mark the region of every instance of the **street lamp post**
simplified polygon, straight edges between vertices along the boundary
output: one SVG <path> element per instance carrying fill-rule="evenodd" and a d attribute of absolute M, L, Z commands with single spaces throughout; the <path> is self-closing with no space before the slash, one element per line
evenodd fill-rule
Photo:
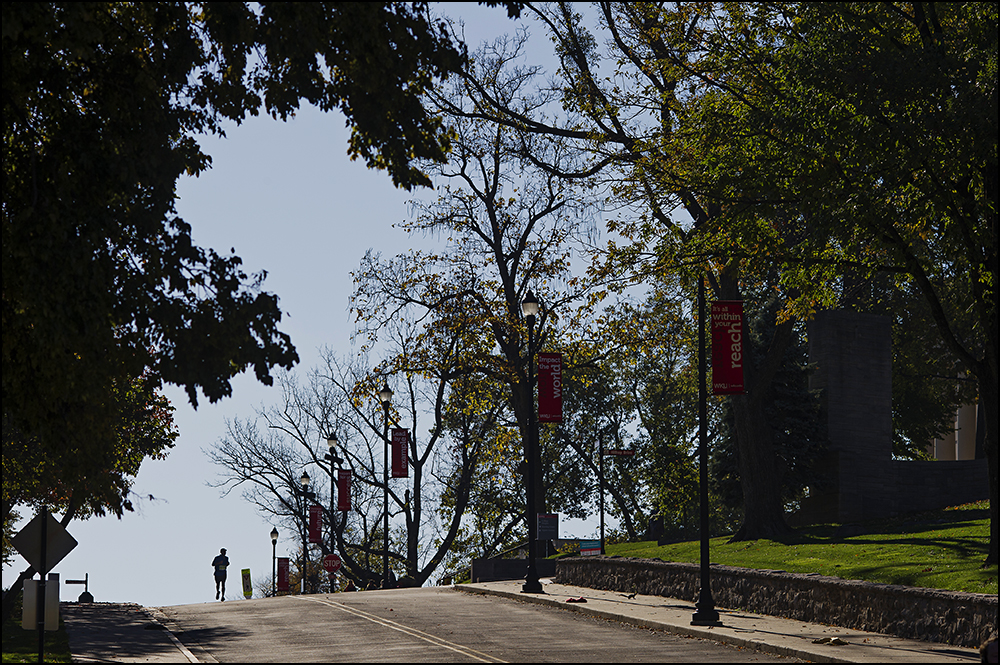
<path fill-rule="evenodd" d="M 388 428 L 389 411 L 392 393 L 386 382 L 378 395 L 384 410 L 384 433 L 383 442 L 384 446 L 383 487 L 383 531 L 384 541 L 383 564 L 383 588 L 388 589 L 389 585 L 388 551 L 389 545 L 388 522 Z"/>
<path fill-rule="evenodd" d="M 270 536 L 272 544 L 272 597 L 276 596 L 276 546 L 279 534 L 277 530 L 274 526 L 270 532 Z"/>
<path fill-rule="evenodd" d="M 699 281 L 698 301 L 699 317 L 699 452 L 700 504 L 700 586 L 699 599 L 696 605 L 697 611 L 692 618 L 691 625 L 721 625 L 720 616 L 714 605 L 710 583 L 709 538 L 708 478 L 707 410 L 706 365 L 705 346 L 706 348 L 705 280 L 703 276 Z"/>
<path fill-rule="evenodd" d="M 522 593 L 542 593 L 543 589 L 539 579 L 536 563 L 537 551 L 537 520 L 535 500 L 535 448 L 537 444 L 537 427 L 534 402 L 534 341 L 533 334 L 536 318 L 540 310 L 539 302 L 530 289 L 522 302 L 522 311 L 528 325 L 528 370 L 527 374 L 528 384 L 527 398 L 528 416 L 528 435 L 525 447 L 526 465 L 526 518 L 528 529 L 528 563 L 525 582 L 522 586 Z"/>
<path fill-rule="evenodd" d="M 331 481 L 330 510 L 329 514 L 330 526 L 330 552 L 334 553 L 336 549 L 335 512 L 336 507 L 335 498 L 336 468 L 343 463 L 343 459 L 336 455 L 336 448 L 338 441 L 335 433 L 331 432 L 327 437 L 327 442 L 329 453 L 323 457 L 330 463 L 330 468 L 329 472 Z M 336 573 L 331 573 L 331 593 L 333 590 L 333 579 Z"/>
<path fill-rule="evenodd" d="M 307 534 L 309 526 L 309 510 L 307 501 L 315 498 L 315 494 L 308 490 L 310 478 L 307 472 L 304 472 L 300 478 L 300 483 L 302 487 L 302 493 L 305 511 L 305 527 L 303 530 L 303 564 L 301 574 L 301 593 L 306 594 L 306 580 L 309 562 L 308 557 L 308 549 Z"/>

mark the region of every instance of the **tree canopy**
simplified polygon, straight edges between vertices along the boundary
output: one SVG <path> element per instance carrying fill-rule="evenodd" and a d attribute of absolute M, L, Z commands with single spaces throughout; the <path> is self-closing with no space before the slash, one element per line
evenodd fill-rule
<path fill-rule="evenodd" d="M 465 50 L 429 17 L 426 3 L 150 3 L 146 4 L 78 3 L 6 4 L 3 8 L 3 393 L 5 421 L 29 438 L 51 442 L 52 450 L 92 449 L 113 438 L 116 415 L 110 396 L 119 377 L 144 377 L 155 387 L 165 382 L 182 386 L 195 406 L 200 392 L 212 402 L 229 395 L 231 378 L 251 367 L 260 381 L 271 384 L 271 367 L 289 368 L 299 359 L 289 337 L 278 329 L 281 317 L 277 296 L 262 290 L 265 273 L 245 275 L 240 258 L 193 245 L 190 226 L 175 213 L 175 185 L 181 174 L 197 175 L 212 163 L 196 142 L 199 133 L 222 133 L 222 123 L 262 112 L 288 119 L 303 101 L 343 112 L 352 128 L 348 154 L 388 173 L 403 189 L 430 183 L 415 160 L 442 161 L 449 150 L 449 135 L 438 117 L 424 111 L 420 97 L 437 79 L 462 66 Z M 511 16 L 520 12 L 520 3 L 487 3 L 506 5 Z"/>

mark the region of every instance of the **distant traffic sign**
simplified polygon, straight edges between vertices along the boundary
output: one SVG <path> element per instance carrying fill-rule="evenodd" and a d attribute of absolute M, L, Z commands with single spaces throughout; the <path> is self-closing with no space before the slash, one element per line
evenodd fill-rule
<path fill-rule="evenodd" d="M 604 451 L 606 455 L 619 456 L 634 456 L 635 452 L 634 450 L 622 449 L 608 449 Z"/>
<path fill-rule="evenodd" d="M 324 569 L 329 573 L 335 573 L 341 568 L 342 564 L 340 557 L 335 554 L 330 554 L 323 558 Z"/>

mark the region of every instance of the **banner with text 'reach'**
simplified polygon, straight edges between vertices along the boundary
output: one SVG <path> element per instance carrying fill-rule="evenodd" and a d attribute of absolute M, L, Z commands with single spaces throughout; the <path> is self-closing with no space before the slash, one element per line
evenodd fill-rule
<path fill-rule="evenodd" d="M 396 478 L 404 478 L 408 477 L 408 464 L 409 430 L 401 428 L 393 428 L 391 441 L 392 445 L 391 464 L 391 477 Z"/>
<path fill-rule="evenodd" d="M 719 395 L 732 394 L 741 394 L 745 392 L 743 366 L 744 362 L 743 333 L 744 329 L 742 301 L 715 301 L 711 305 L 712 378 L 713 394 Z"/>
<path fill-rule="evenodd" d="M 561 353 L 538 353 L 538 422 L 562 422 L 562 372 Z"/>
<path fill-rule="evenodd" d="M 337 477 L 337 509 L 341 511 L 351 511 L 351 470 L 339 469 Z"/>

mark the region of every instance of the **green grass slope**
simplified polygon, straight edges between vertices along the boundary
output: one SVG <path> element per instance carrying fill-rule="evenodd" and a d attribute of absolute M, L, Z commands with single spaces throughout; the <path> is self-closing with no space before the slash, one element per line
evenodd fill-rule
<path fill-rule="evenodd" d="M 856 526 L 818 525 L 801 528 L 791 537 L 780 542 L 767 540 L 727 543 L 728 536 L 711 539 L 710 559 L 713 563 L 750 568 L 780 570 L 799 573 L 813 573 L 874 582 L 989 594 L 998 594 L 998 567 L 980 568 L 987 554 L 989 534 L 989 504 L 985 501 L 952 508 L 898 518 L 863 523 Z M 658 546 L 654 540 L 643 542 L 610 544 L 605 547 L 608 555 L 659 559 L 667 561 L 696 563 L 700 561 L 699 543 L 695 541 Z"/>

